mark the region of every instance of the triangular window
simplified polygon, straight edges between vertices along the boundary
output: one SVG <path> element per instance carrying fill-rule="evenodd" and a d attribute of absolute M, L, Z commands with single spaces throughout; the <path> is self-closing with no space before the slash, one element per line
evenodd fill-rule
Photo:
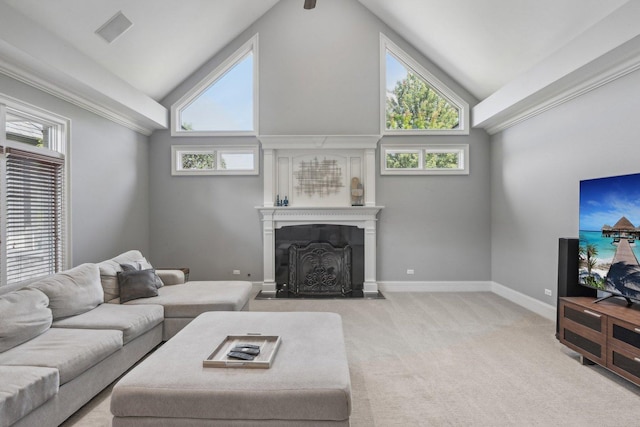
<path fill-rule="evenodd" d="M 382 130 L 384 134 L 468 134 L 468 104 L 454 93 L 446 86 L 398 47 L 381 34 L 381 55 L 383 63 L 383 77 L 381 86 L 383 115 L 382 120 Z"/>
<path fill-rule="evenodd" d="M 172 135 L 255 135 L 257 131 L 257 78 L 256 74 L 257 66 L 257 36 L 255 36 L 218 67 L 180 100 L 172 106 Z"/>

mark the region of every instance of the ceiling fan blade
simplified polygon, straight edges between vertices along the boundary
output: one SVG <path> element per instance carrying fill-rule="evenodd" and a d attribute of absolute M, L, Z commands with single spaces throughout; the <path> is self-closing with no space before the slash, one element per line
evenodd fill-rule
<path fill-rule="evenodd" d="M 316 4 L 316 0 L 305 0 L 304 5 L 304 9 L 311 9 L 315 8 Z"/>

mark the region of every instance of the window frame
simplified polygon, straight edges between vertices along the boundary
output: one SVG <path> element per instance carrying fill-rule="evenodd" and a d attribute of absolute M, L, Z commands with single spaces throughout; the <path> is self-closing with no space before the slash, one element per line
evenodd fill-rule
<path fill-rule="evenodd" d="M 469 144 L 396 144 L 382 143 L 380 147 L 380 171 L 381 175 L 469 175 Z M 424 163 L 425 153 L 450 153 L 455 151 L 460 155 L 459 168 L 425 168 Z M 411 169 L 387 168 L 387 153 L 413 153 L 419 151 L 419 159 L 418 168 Z"/>
<path fill-rule="evenodd" d="M 424 67 L 382 33 L 380 33 L 380 134 L 382 135 L 469 135 L 470 129 L 470 111 L 469 104 Z M 386 129 L 386 76 L 387 64 L 386 57 L 387 51 L 392 55 L 411 72 L 417 75 L 436 91 L 452 105 L 459 109 L 459 124 L 457 129 Z"/>
<path fill-rule="evenodd" d="M 258 86 L 259 82 L 258 75 L 258 34 L 256 34 L 219 65 L 203 79 L 171 106 L 171 116 L 170 120 L 171 132 L 171 136 L 178 137 L 227 136 L 255 136 L 259 134 L 259 90 Z M 201 95 L 205 91 L 223 77 L 237 64 L 244 60 L 249 54 L 253 54 L 253 129 L 249 131 L 244 131 L 222 130 L 218 131 L 210 130 L 205 131 L 183 130 L 181 127 L 181 110 L 187 107 Z"/>
<path fill-rule="evenodd" d="M 63 160 L 62 185 L 63 197 L 61 220 L 62 236 L 60 264 L 58 272 L 70 268 L 72 256 L 71 237 L 71 181 L 70 136 L 71 120 L 4 94 L 0 92 L 0 198 L 4 198 L 7 181 L 7 151 L 16 150 L 32 154 L 36 157 L 44 157 Z M 6 120 L 7 114 L 13 114 L 35 120 L 52 128 L 55 135 L 51 135 L 50 141 L 53 145 L 49 148 L 36 147 L 29 144 L 6 139 Z M 1 202 L 0 225 L 0 286 L 7 286 L 7 262 L 6 255 L 7 229 L 5 204 Z"/>
<path fill-rule="evenodd" d="M 171 173 L 175 176 L 221 175 L 258 175 L 260 167 L 259 148 L 257 145 L 171 145 Z M 183 154 L 207 154 L 209 153 L 214 154 L 216 159 L 216 167 L 221 155 L 226 153 L 233 154 L 245 154 L 249 153 L 253 154 L 253 168 L 244 170 L 222 169 L 181 169 L 179 160 Z"/>

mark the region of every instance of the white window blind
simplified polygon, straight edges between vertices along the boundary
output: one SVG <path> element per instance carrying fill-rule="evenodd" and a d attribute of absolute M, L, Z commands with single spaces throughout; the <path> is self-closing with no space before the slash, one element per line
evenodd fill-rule
<path fill-rule="evenodd" d="M 10 284 L 54 273 L 61 270 L 64 263 L 64 181 L 64 160 L 6 146 L 5 150 L 6 158 L 5 193 L 2 197 L 5 204 L 5 263 L 6 283 Z"/>

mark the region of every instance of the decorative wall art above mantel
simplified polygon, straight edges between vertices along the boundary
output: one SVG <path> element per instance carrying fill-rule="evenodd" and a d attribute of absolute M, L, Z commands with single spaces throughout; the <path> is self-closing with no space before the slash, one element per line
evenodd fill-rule
<path fill-rule="evenodd" d="M 376 135 L 346 135 L 342 136 L 260 136 L 264 154 L 264 207 L 273 207 L 276 200 L 287 198 L 291 207 L 332 207 L 353 206 L 351 185 L 355 178 L 364 197 L 358 200 L 358 205 L 375 206 L 375 173 L 376 169 L 375 154 L 380 137 Z"/>
<path fill-rule="evenodd" d="M 343 187 L 343 164 L 337 159 L 329 159 L 325 156 L 321 161 L 316 155 L 312 160 L 295 159 L 299 161 L 294 166 L 293 176 L 294 180 L 294 187 L 298 195 L 304 194 L 310 197 L 317 196 L 322 198 L 339 193 Z"/>

